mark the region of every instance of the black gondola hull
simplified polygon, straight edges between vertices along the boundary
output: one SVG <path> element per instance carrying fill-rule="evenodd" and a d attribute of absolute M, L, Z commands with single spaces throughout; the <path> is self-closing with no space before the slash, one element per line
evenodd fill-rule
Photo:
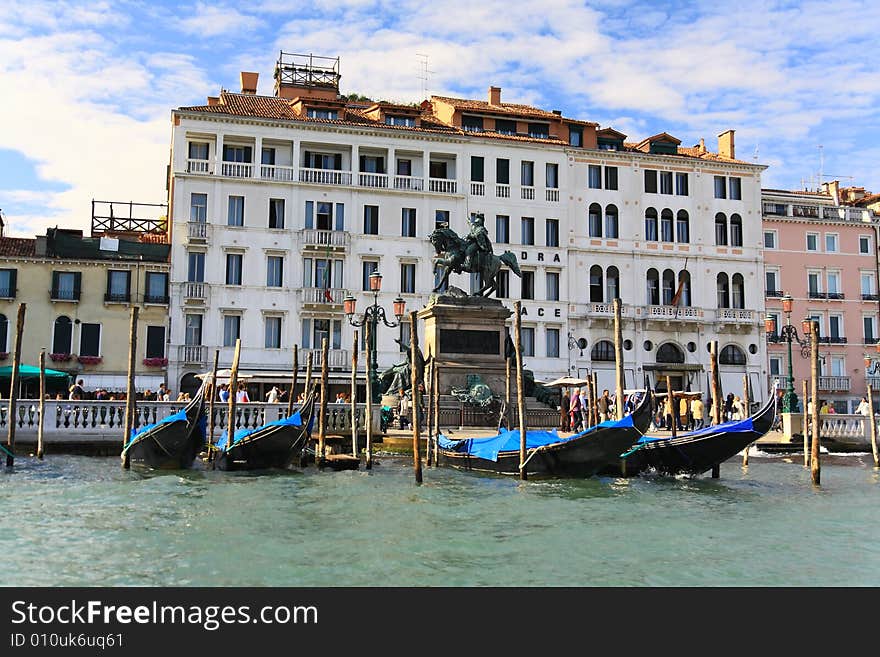
<path fill-rule="evenodd" d="M 127 456 L 131 466 L 167 470 L 188 469 L 205 446 L 204 418 L 202 417 L 204 405 L 202 390 L 196 396 L 185 408 L 186 420 L 156 424 L 154 427 L 136 436 L 134 440 L 128 444 L 123 452 L 123 457 Z"/>
<path fill-rule="evenodd" d="M 268 426 L 251 434 L 244 439 L 235 443 L 230 449 L 220 451 L 214 461 L 216 469 L 227 471 L 288 468 L 299 456 L 306 442 L 307 434 L 306 427 L 295 425 Z"/>

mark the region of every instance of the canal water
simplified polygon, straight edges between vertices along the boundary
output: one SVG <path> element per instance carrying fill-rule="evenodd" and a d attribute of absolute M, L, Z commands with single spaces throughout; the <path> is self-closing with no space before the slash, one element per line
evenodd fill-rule
<path fill-rule="evenodd" d="M 722 465 L 721 479 L 646 477 L 525 482 L 442 469 L 424 469 L 424 484 L 414 484 L 410 457 L 380 453 L 372 471 L 314 471 L 259 474 L 200 471 L 148 474 L 121 470 L 118 458 L 49 455 L 44 462 L 19 457 L 13 471 L 0 469 L 0 552 L 3 556 L 2 586 L 101 586 L 130 585 L 183 586 L 865 586 L 880 586 L 880 478 L 868 455 L 824 456 L 821 487 L 814 488 L 799 456 L 754 455 L 745 470 L 738 458 Z"/>

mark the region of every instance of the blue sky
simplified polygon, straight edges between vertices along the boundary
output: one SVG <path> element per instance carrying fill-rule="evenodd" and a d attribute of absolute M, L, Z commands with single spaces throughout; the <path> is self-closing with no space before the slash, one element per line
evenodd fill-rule
<path fill-rule="evenodd" d="M 399 102 L 421 101 L 424 92 L 484 99 L 488 85 L 502 86 L 504 101 L 530 103 L 621 130 L 635 141 L 665 130 L 692 146 L 702 138 L 715 151 L 719 132 L 735 128 L 737 157 L 767 164 L 763 186 L 790 189 L 817 186 L 819 174 L 880 193 L 880 55 L 875 43 L 880 7 L 876 1 L 806 2 L 678 2 L 611 0 L 605 2 L 481 0 L 361 0 L 214 2 L 75 1 L 4 0 L 0 6 L 0 202 L 10 234 L 31 236 L 57 224 L 88 228 L 91 199 L 163 203 L 170 142 L 170 112 L 174 107 L 203 103 L 222 88 L 238 90 L 240 70 L 260 72 L 259 93 L 271 93 L 273 66 L 280 50 L 341 57 L 341 90 Z M 428 81 L 421 80 L 423 57 L 427 54 Z"/>

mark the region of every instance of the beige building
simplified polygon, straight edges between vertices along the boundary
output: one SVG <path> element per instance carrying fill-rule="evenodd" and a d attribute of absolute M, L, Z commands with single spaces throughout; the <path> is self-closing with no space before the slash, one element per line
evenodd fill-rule
<path fill-rule="evenodd" d="M 88 394 L 102 387 L 110 393 L 125 391 L 128 365 L 128 342 L 131 304 L 140 306 L 136 366 L 136 385 L 139 391 L 156 389 L 166 379 L 167 361 L 169 250 L 164 237 L 147 233 L 131 234 L 124 238 L 100 236 L 84 237 L 81 231 L 55 228 L 33 239 L 0 237 L 0 366 L 12 364 L 18 308 L 22 302 L 27 305 L 21 355 L 22 364 L 37 365 L 40 350 L 46 349 L 46 368 L 63 371 L 83 381 Z M 23 394 L 36 394 L 36 384 L 26 384 Z M 8 394 L 8 379 L 0 380 L 3 396 Z"/>

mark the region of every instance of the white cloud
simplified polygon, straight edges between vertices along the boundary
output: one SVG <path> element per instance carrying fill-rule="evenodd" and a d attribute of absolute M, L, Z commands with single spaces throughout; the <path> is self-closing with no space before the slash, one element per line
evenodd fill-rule
<path fill-rule="evenodd" d="M 174 26 L 183 32 L 201 37 L 212 37 L 231 33 L 240 34 L 257 28 L 262 25 L 262 21 L 255 17 L 244 14 L 231 7 L 220 7 L 198 2 L 194 15 L 187 18 L 175 20 Z"/>

